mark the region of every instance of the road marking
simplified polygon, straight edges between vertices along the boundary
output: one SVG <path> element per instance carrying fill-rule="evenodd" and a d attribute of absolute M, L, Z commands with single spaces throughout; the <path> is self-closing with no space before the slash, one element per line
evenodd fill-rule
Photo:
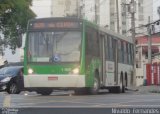
<path fill-rule="evenodd" d="M 10 107 L 11 105 L 10 106 L 11 102 L 11 98 L 10 95 L 6 95 L 3 102 L 3 107 Z"/>
<path fill-rule="evenodd" d="M 90 106 L 85 106 L 79 105 L 75 106 L 71 105 L 73 106 L 58 105 L 54 106 L 49 105 L 45 106 L 47 105 L 35 106 L 37 105 L 32 106 L 34 105 L 30 106 L 21 105 L 19 106 L 15 106 L 17 107 L 24 108 L 28 107 L 27 108 L 31 107 L 32 108 L 159 108 L 160 105 L 113 105 L 99 106 L 94 105 L 92 106 L 88 105 Z"/>

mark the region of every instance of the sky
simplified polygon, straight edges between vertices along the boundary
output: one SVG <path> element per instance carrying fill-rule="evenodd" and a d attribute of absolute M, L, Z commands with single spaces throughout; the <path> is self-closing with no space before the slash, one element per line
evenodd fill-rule
<path fill-rule="evenodd" d="M 50 12 L 51 6 L 51 0 L 33 0 L 33 3 L 31 9 L 37 14 L 37 18 L 48 17 L 50 17 L 51 10 Z"/>
<path fill-rule="evenodd" d="M 50 11 L 51 13 L 50 9 L 51 5 L 51 0 L 33 0 L 33 7 L 30 8 L 37 14 L 37 18 L 48 17 L 50 17 Z M 153 6 L 154 10 L 153 8 L 153 16 L 154 14 L 153 19 L 154 20 L 158 20 L 159 18 L 157 11 L 157 7 L 160 6 L 160 0 L 153 0 L 153 4 L 154 2 Z"/>
<path fill-rule="evenodd" d="M 154 2 L 153 7 L 153 20 L 157 20 L 160 19 L 160 18 L 157 12 L 157 7 L 160 6 L 160 0 L 153 0 L 153 4 Z"/>
<path fill-rule="evenodd" d="M 34 5 L 30 8 L 37 14 L 37 18 L 50 17 L 51 10 L 50 12 L 51 4 L 51 0 L 33 0 L 33 4 L 31 5 Z M 20 54 L 19 49 L 17 49 L 16 54 L 13 55 L 11 52 L 11 50 L 7 49 L 5 51 L 5 55 L 6 56 L 2 57 L 10 62 L 15 62 L 20 61 Z M 154 6 L 153 13 L 154 11 L 153 16 L 154 14 L 153 19 L 156 20 L 160 19 L 157 13 L 157 7 L 160 6 L 160 0 L 153 0 L 154 2 L 153 8 Z"/>

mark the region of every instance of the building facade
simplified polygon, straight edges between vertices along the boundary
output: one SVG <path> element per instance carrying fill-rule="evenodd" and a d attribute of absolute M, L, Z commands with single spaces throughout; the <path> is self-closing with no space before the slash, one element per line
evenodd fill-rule
<path fill-rule="evenodd" d="M 51 0 L 51 16 L 54 17 L 68 17 L 66 16 L 70 17 L 74 17 L 77 16 L 78 12 L 78 8 L 77 10 L 78 6 L 78 0 Z"/>
<path fill-rule="evenodd" d="M 137 37 L 137 44 L 136 48 L 137 46 L 136 57 L 136 80 L 137 86 L 143 85 L 145 77 L 146 77 L 146 72 L 145 67 L 146 69 L 146 65 L 148 62 L 148 36 L 139 36 L 141 37 Z M 151 37 L 152 41 L 152 44 L 151 49 L 152 55 L 156 53 L 159 53 L 160 47 L 160 34 L 158 34 L 160 33 L 156 34 Z M 158 63 L 160 62 L 160 58 L 158 57 L 152 57 L 152 63 L 158 62 Z"/>
<path fill-rule="evenodd" d="M 91 21 L 96 22 L 101 26 L 105 27 L 109 29 L 120 33 L 124 35 L 130 36 L 131 22 L 130 8 L 130 4 L 131 0 L 52 0 L 51 5 L 51 16 L 54 17 L 64 17 L 69 16 L 73 17 L 73 16 L 77 17 L 81 17 Z M 153 0 L 135 0 L 135 17 L 136 31 L 137 35 L 142 35 L 146 34 L 146 28 L 139 28 L 139 27 L 148 23 L 148 17 L 150 16 L 152 22 L 153 20 Z"/>
<path fill-rule="evenodd" d="M 132 11 L 130 4 L 131 0 L 108 0 L 109 2 L 109 6 L 107 7 L 110 7 L 108 11 L 109 11 L 109 16 L 107 17 L 111 18 L 107 21 L 109 21 L 109 23 L 105 22 L 108 24 L 109 29 L 119 32 L 124 35 L 131 36 L 130 32 L 131 28 L 131 9 Z M 148 23 L 148 17 L 150 16 L 151 23 L 153 20 L 153 0 L 135 0 L 134 6 L 135 14 L 135 27 L 136 35 L 138 36 L 142 35 L 147 34 L 147 29 L 145 28 L 139 28 L 140 26 L 145 25 Z M 103 13 L 100 15 L 103 16 Z"/>

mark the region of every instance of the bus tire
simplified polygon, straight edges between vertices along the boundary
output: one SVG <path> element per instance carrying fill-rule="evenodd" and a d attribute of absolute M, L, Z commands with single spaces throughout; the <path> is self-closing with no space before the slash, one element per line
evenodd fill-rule
<path fill-rule="evenodd" d="M 119 86 L 117 87 L 112 87 L 108 89 L 109 91 L 109 93 L 120 93 L 120 87 Z"/>
<path fill-rule="evenodd" d="M 122 91 L 120 92 L 125 93 L 125 85 L 123 83 L 122 90 Z"/>
<path fill-rule="evenodd" d="M 89 90 L 89 94 L 96 95 L 94 94 L 98 94 L 100 87 L 100 82 L 98 76 L 95 76 L 94 78 L 94 82 L 93 87 L 90 87 Z M 96 72 L 96 74 L 97 74 L 97 73 Z"/>
<path fill-rule="evenodd" d="M 119 90 L 119 93 L 125 93 L 125 86 L 123 74 L 121 72 L 121 79 L 119 88 L 118 92 Z"/>
<path fill-rule="evenodd" d="M 119 93 L 125 93 L 125 87 L 123 82 L 122 82 L 119 87 L 119 91 L 118 89 Z"/>
<path fill-rule="evenodd" d="M 47 90 L 43 89 L 45 90 L 38 90 L 36 91 L 37 93 L 45 96 L 45 95 L 49 95 L 54 91 L 51 89 L 45 89 Z"/>
<path fill-rule="evenodd" d="M 123 78 L 120 79 L 122 79 L 120 83 L 120 86 L 109 88 L 109 92 L 112 93 L 125 93 L 125 88 Z"/>
<path fill-rule="evenodd" d="M 115 93 L 115 89 L 116 88 L 112 87 L 108 89 L 109 93 Z"/>
<path fill-rule="evenodd" d="M 85 88 L 77 88 L 79 89 L 75 89 L 74 92 L 75 95 L 83 95 L 87 94 L 87 89 Z"/>

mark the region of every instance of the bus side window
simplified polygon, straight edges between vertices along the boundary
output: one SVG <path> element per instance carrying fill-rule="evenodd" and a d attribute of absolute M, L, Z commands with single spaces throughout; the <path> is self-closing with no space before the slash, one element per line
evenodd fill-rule
<path fill-rule="evenodd" d="M 105 42 L 106 40 L 106 57 L 108 61 L 110 59 L 110 55 L 109 42 L 109 37 L 107 35 Z"/>
<path fill-rule="evenodd" d="M 121 64 L 122 60 L 122 55 L 121 46 L 121 42 L 122 41 L 118 40 L 118 60 Z"/>

